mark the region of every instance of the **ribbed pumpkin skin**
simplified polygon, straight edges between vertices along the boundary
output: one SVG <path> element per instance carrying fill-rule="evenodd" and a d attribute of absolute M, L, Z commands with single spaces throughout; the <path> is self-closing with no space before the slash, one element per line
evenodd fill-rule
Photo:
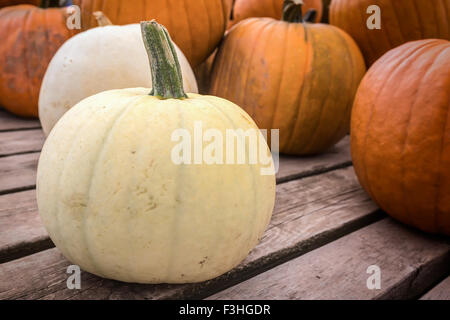
<path fill-rule="evenodd" d="M 59 47 L 76 32 L 67 29 L 65 10 L 56 8 L 46 9 L 41 9 L 31 5 L 18 5 L 20 6 L 7 7 L 0 10 L 0 37 L 1 41 L 0 50 L 0 90 L 0 105 L 19 116 L 38 117 L 38 96 L 42 80 L 49 62 Z"/>
<path fill-rule="evenodd" d="M 268 18 L 251 18 L 240 23 L 227 34 L 219 50 L 213 69 L 211 88 L 211 94 L 223 97 L 241 106 L 253 117 L 259 128 L 266 129 L 280 129 L 280 151 L 287 154 L 314 154 L 323 151 L 341 139 L 349 131 L 350 114 L 353 98 L 359 83 L 365 72 L 364 62 L 358 47 L 349 36 L 337 28 L 323 24 L 289 23 Z"/>
<path fill-rule="evenodd" d="M 422 40 L 408 43 L 390 51 L 372 66 L 359 87 L 353 108 L 351 132 L 351 148 L 354 167 L 361 184 L 379 206 L 393 217 L 405 223 L 419 228 L 425 231 L 450 235 L 450 45 L 447 40 Z"/>
<path fill-rule="evenodd" d="M 175 283 L 198 282 L 211 279 L 228 271 L 242 261 L 259 240 L 270 220 L 275 200 L 275 175 L 260 175 L 261 164 L 191 164 L 176 165 L 172 160 L 172 148 L 177 144 L 171 138 L 174 131 L 183 128 L 194 138 L 194 125 L 199 120 L 205 129 L 213 128 L 225 136 L 228 129 L 257 130 L 256 125 L 242 109 L 227 101 L 215 97 L 190 94 L 188 99 L 159 99 L 149 95 L 150 89 L 135 88 L 103 92 L 85 99 L 68 111 L 55 126 L 46 141 L 40 157 L 37 175 L 37 201 L 40 215 L 54 243 L 70 261 L 85 270 L 103 277 L 122 281 L 144 283 Z M 265 144 L 262 151 L 269 152 Z"/>
<path fill-rule="evenodd" d="M 438 38 L 450 40 L 450 0 L 337 0 L 333 0 L 330 9 L 330 23 L 339 27 L 349 33 L 355 40 L 361 49 L 365 58 L 367 66 L 370 66 L 385 53 L 391 49 L 410 41 L 431 38 Z M 371 16 L 365 12 L 370 5 L 378 5 L 381 10 L 381 29 L 369 30 L 366 25 L 367 19 Z"/>
<path fill-rule="evenodd" d="M 113 24 L 120 25 L 135 23 L 146 20 L 155 19 L 167 28 L 173 40 L 185 54 L 190 63 L 194 67 L 204 61 L 214 50 L 223 36 L 230 13 L 232 0 L 132 0 L 74 0 L 74 4 L 79 5 L 82 11 L 82 28 L 86 29 L 98 26 L 97 22 L 92 13 L 96 11 L 101 11 L 111 20 Z"/>
<path fill-rule="evenodd" d="M 234 5 L 234 9 L 233 14 L 234 19 L 229 21 L 229 27 L 230 27 L 245 19 L 252 17 L 270 17 L 276 19 L 281 19 L 282 15 L 283 7 L 283 0 L 236 0 Z M 316 9 L 317 13 L 316 22 L 320 21 L 322 14 L 322 0 L 304 0 L 303 12 L 306 13 L 310 9 Z"/>

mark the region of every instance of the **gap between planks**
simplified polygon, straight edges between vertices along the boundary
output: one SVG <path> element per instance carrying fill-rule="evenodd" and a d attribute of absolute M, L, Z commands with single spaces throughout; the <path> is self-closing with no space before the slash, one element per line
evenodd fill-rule
<path fill-rule="evenodd" d="M 0 157 L 4 157 L 14 155 L 30 153 L 35 152 L 40 152 L 44 143 L 45 137 L 43 131 L 40 129 L 29 129 L 31 130 L 12 131 L 4 132 L 0 132 Z"/>
<path fill-rule="evenodd" d="M 449 276 L 439 283 L 429 291 L 423 296 L 422 295 L 421 300 L 450 300 L 450 276 Z"/>
<path fill-rule="evenodd" d="M 36 190 L 29 190 L 27 191 L 19 192 L 6 195 L 0 197 L 0 263 L 2 263 L 44 250 L 54 246 L 39 218 L 36 201 Z"/>
<path fill-rule="evenodd" d="M 14 155 L 0 158 L 0 195 L 16 192 L 27 190 L 34 189 L 36 184 L 36 175 L 37 165 L 40 153 L 27 153 L 29 154 Z"/>
<path fill-rule="evenodd" d="M 350 153 L 350 138 L 348 135 L 326 152 L 320 155 L 304 157 L 286 156 L 280 156 L 280 162 L 279 171 L 277 175 L 277 182 L 278 184 L 330 171 L 347 167 L 352 165 Z"/>
<path fill-rule="evenodd" d="M 13 115 L 5 110 L 0 108 L 0 132 L 9 131 L 26 130 L 33 129 L 37 129 L 41 127 L 40 123 L 38 119 L 34 119 L 22 118 Z"/>
<path fill-rule="evenodd" d="M 100 278 L 82 271 L 82 290 L 68 290 L 66 286 L 66 267 L 71 264 L 54 248 L 0 265 L 0 299 L 157 299 L 182 299 L 202 298 L 253 276 L 288 260 L 312 250 L 384 217 L 367 195 L 360 187 L 352 167 L 349 167 L 310 177 L 285 183 L 277 186 L 277 199 L 275 211 L 269 227 L 258 246 L 252 251 L 245 261 L 228 273 L 218 278 L 198 284 L 178 285 L 143 285 L 122 283 Z"/>
<path fill-rule="evenodd" d="M 389 218 L 386 218 L 288 262 L 228 289 L 213 295 L 208 299 L 308 299 L 413 299 L 418 297 L 439 279 L 450 272 L 450 242 L 443 237 L 432 236 L 402 225 Z M 381 283 L 381 289 L 370 290 L 367 286 L 367 280 L 371 274 L 367 274 L 367 268 L 372 265 L 380 267 Z"/>

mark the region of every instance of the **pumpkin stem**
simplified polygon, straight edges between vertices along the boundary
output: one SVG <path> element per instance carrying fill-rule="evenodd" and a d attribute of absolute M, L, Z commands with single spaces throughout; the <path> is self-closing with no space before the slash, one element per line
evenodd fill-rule
<path fill-rule="evenodd" d="M 175 99 L 188 98 L 183 87 L 183 83 L 182 74 L 176 51 L 169 34 L 167 30 L 163 25 L 159 24 L 154 20 L 150 21 L 145 21 L 141 22 L 141 28 L 145 47 L 148 55 L 151 68 L 152 79 L 153 87 L 150 95 L 165 99 L 173 98 Z"/>
<path fill-rule="evenodd" d="M 59 7 L 63 7 L 66 6 L 68 1 L 62 0 L 42 0 L 41 3 L 40 7 L 43 8 Z"/>
<path fill-rule="evenodd" d="M 316 21 L 317 14 L 317 10 L 313 9 L 309 9 L 306 13 L 303 18 L 304 22 L 313 23 Z"/>
<path fill-rule="evenodd" d="M 283 9 L 283 15 L 282 20 L 287 22 L 296 23 L 310 22 L 314 22 L 317 14 L 317 11 L 313 9 L 308 10 L 308 11 L 303 18 L 303 14 L 302 5 L 304 4 L 302 0 L 284 0 Z"/>
<path fill-rule="evenodd" d="M 113 25 L 113 24 L 107 16 L 101 11 L 97 11 L 93 13 L 93 14 L 97 21 L 98 26 L 102 27 L 103 26 L 108 26 Z"/>

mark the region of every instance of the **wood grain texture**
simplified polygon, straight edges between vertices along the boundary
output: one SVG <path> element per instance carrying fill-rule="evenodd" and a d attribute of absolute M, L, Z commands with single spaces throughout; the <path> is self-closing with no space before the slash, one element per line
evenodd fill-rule
<path fill-rule="evenodd" d="M 346 167 L 351 165 L 350 146 L 350 140 L 348 135 L 344 139 L 324 153 L 314 156 L 297 157 L 284 155 L 280 156 L 280 164 L 277 176 L 277 183 L 284 182 L 321 173 L 340 168 Z"/>
<path fill-rule="evenodd" d="M 424 295 L 421 299 L 422 300 L 450 300 L 450 276 L 449 276 Z"/>
<path fill-rule="evenodd" d="M 277 185 L 277 200 L 274 215 L 267 231 L 259 244 L 242 264 L 223 276 L 203 283 L 188 285 L 141 285 L 121 283 L 99 278 L 85 272 L 82 273 L 82 289 L 73 291 L 66 288 L 67 275 L 66 269 L 70 262 L 63 258 L 56 248 L 48 250 L 0 265 L 0 299 L 137 299 L 201 298 L 227 287 L 292 258 L 318 247 L 380 218 L 376 207 L 359 186 L 351 167 Z"/>
<path fill-rule="evenodd" d="M 416 298 L 433 283 L 449 271 L 450 267 L 450 244 L 442 238 L 435 238 L 401 225 L 390 218 L 386 218 L 313 251 L 212 296 L 209 299 L 401 299 Z M 368 290 L 366 283 L 369 276 L 366 272 L 369 265 L 378 265 L 381 270 L 381 290 Z"/>
<path fill-rule="evenodd" d="M 16 155 L 0 158 L 0 195 L 2 194 L 25 190 L 34 188 L 36 183 L 36 175 L 37 165 L 40 153 L 30 153 L 28 154 Z"/>
<path fill-rule="evenodd" d="M 18 117 L 9 113 L 3 109 L 0 108 L 0 131 L 16 130 L 25 129 L 36 129 L 41 127 L 39 120 L 35 119 L 31 119 L 23 118 Z"/>
<path fill-rule="evenodd" d="M 26 130 L 14 131 L 0 132 L 0 157 L 16 154 L 34 152 L 40 152 L 42 148 L 45 138 L 43 131 L 40 129 L 35 129 L 31 130 Z"/>
<path fill-rule="evenodd" d="M 0 196 L 0 263 L 50 248 L 54 245 L 49 238 L 47 233 L 38 216 L 37 206 L 35 198 L 36 194 L 35 190 L 29 190 Z"/>

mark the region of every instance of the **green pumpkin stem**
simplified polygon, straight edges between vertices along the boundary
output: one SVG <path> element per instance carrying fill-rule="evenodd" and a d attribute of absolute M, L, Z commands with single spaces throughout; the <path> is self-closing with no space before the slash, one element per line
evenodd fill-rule
<path fill-rule="evenodd" d="M 141 29 L 145 46 L 149 59 L 151 70 L 153 87 L 150 95 L 163 99 L 175 99 L 188 98 L 183 87 L 183 83 L 182 74 L 176 51 L 168 32 L 165 27 L 153 20 L 141 22 Z"/>
<path fill-rule="evenodd" d="M 317 11 L 313 9 L 308 10 L 304 17 L 302 8 L 303 4 L 304 4 L 302 0 L 284 0 L 283 9 L 283 15 L 282 20 L 288 22 L 293 23 L 314 22 L 316 18 Z"/>
<path fill-rule="evenodd" d="M 310 23 L 314 23 L 316 20 L 317 14 L 317 10 L 313 9 L 309 9 L 306 13 L 303 18 L 304 22 Z"/>

